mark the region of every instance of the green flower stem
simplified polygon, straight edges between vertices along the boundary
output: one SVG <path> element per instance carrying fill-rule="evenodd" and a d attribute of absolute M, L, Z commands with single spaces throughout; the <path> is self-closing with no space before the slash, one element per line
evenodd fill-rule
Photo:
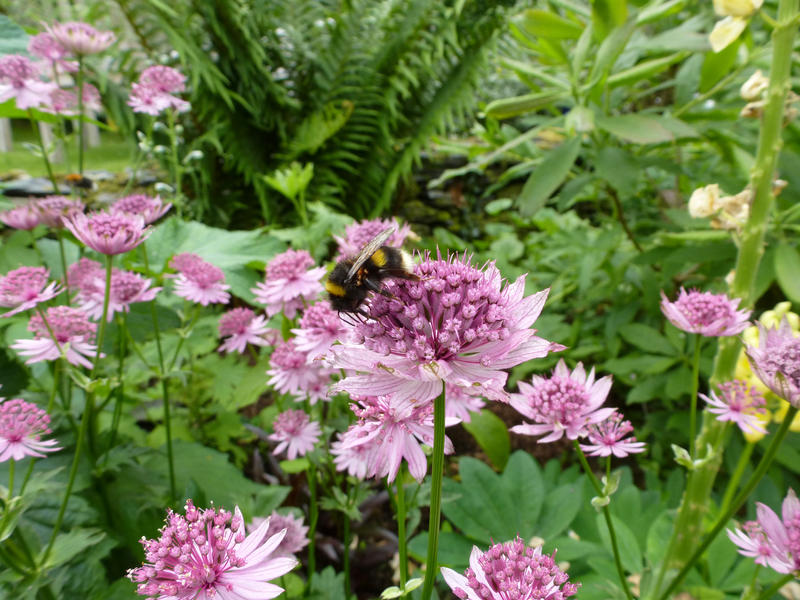
<path fill-rule="evenodd" d="M 83 111 L 83 90 L 84 84 L 83 61 L 83 57 L 78 54 L 77 89 L 78 87 L 78 172 L 82 177 L 84 170 L 84 134 Z"/>
<path fill-rule="evenodd" d="M 35 134 L 41 150 L 48 176 L 53 186 L 53 193 L 58 195 L 58 185 L 46 150 L 38 123 L 34 117 L 32 109 L 28 108 L 28 115 L 31 126 Z"/>
<path fill-rule="evenodd" d="M 770 600 L 778 591 L 778 590 L 791 581 L 795 578 L 795 573 L 790 573 L 785 575 L 774 583 L 765 591 L 758 596 L 758 600 Z"/>
<path fill-rule="evenodd" d="M 124 373 L 124 362 L 126 351 L 126 344 L 127 336 L 125 332 L 127 328 L 127 324 L 124 311 L 118 319 L 119 340 L 118 351 L 118 372 L 117 374 L 119 382 L 116 392 L 116 401 L 113 414 L 110 438 L 104 461 L 104 465 L 108 464 L 110 452 L 114 446 L 121 416 L 124 397 L 124 383 L 123 379 Z"/>
<path fill-rule="evenodd" d="M 743 592 L 739 600 L 754 600 L 759 596 L 756 592 L 757 588 L 757 582 L 758 576 L 760 572 L 761 566 L 755 563 L 755 568 L 753 569 L 753 573 L 750 584 L 748 586 Z"/>
<path fill-rule="evenodd" d="M 726 526 L 731 517 L 737 512 L 762 478 L 771 464 L 783 440 L 786 436 L 793 420 L 798 411 L 797 407 L 791 406 L 788 411 L 780 427 L 772 439 L 770 444 L 750 478 L 733 500 L 727 510 L 723 513 L 714 526 L 694 552 L 664 592 L 660 595 L 659 600 L 667 600 L 672 592 L 677 588 L 692 568 L 722 529 Z"/>
<path fill-rule="evenodd" d="M 30 461 L 20 489 L 19 495 L 22 496 L 32 473 L 34 466 L 36 462 L 36 458 L 32 457 Z"/>
<path fill-rule="evenodd" d="M 174 460 L 171 429 L 170 406 L 169 387 L 165 375 L 165 366 L 155 299 L 149 303 L 154 328 L 157 352 L 159 363 L 159 378 L 161 382 L 162 392 L 167 452 L 170 487 L 170 504 L 174 503 L 177 496 L 176 491 Z M 144 259 L 146 273 L 150 274 L 149 260 L 144 242 L 141 246 Z"/>
<path fill-rule="evenodd" d="M 99 324 L 96 352 L 89 378 L 93 379 L 97 369 L 102 352 L 101 351 L 104 340 L 107 322 L 108 309 L 110 298 L 110 293 L 113 257 L 110 255 L 106 255 L 105 266 L 105 283 L 102 315 Z M 96 419 L 94 402 L 95 400 L 95 391 L 89 391 L 86 395 L 86 405 L 84 410 L 90 414 L 90 421 L 88 435 L 88 448 L 92 456 L 96 456 Z"/>
<path fill-rule="evenodd" d="M 67 273 L 67 268 L 64 244 L 63 239 L 63 229 L 59 228 L 57 231 L 57 238 L 59 245 L 59 253 L 63 276 L 63 284 L 66 290 L 63 296 L 65 300 L 65 305 L 70 306 L 71 304 L 69 296 Z"/>
<path fill-rule="evenodd" d="M 307 584 L 309 590 L 315 573 L 315 535 L 318 519 L 317 490 L 317 479 L 316 466 L 311 462 L 309 467 L 306 471 L 309 493 L 309 532 Z M 349 552 L 349 548 L 345 550 Z"/>
<path fill-rule="evenodd" d="M 726 512 L 732 500 L 742 476 L 746 468 L 749 463 L 752 452 L 755 446 L 755 442 L 747 442 L 740 455 L 739 460 L 729 482 L 720 505 L 720 513 Z"/>
<path fill-rule="evenodd" d="M 167 117 L 170 136 L 171 153 L 171 157 L 173 176 L 174 197 L 177 201 L 176 211 L 180 217 L 183 205 L 182 198 L 182 184 L 183 170 L 179 159 L 176 127 L 175 120 L 175 110 L 170 108 L 167 112 Z"/>
<path fill-rule="evenodd" d="M 408 577 L 407 547 L 406 530 L 406 514 L 404 484 L 405 466 L 401 463 L 396 479 L 396 514 L 398 537 L 399 570 L 400 582 L 400 588 L 404 590 Z"/>
<path fill-rule="evenodd" d="M 15 461 L 12 457 L 9 461 L 9 476 L 8 491 L 9 499 L 13 497 L 14 478 L 15 472 Z"/>
<path fill-rule="evenodd" d="M 345 513 L 343 513 L 343 560 L 344 582 L 344 590 L 345 600 L 349 600 L 351 593 L 350 560 L 350 547 L 352 539 L 351 532 L 351 521 L 349 516 Z"/>
<path fill-rule="evenodd" d="M 438 542 L 441 517 L 441 507 L 442 485 L 444 465 L 445 414 L 445 387 L 443 382 L 441 394 L 434 401 L 434 442 L 432 460 L 430 508 L 429 513 L 428 542 L 426 560 L 426 569 L 421 600 L 430 600 L 435 580 L 438 571 L 437 564 Z"/>
<path fill-rule="evenodd" d="M 55 399 L 57 394 L 57 390 L 59 386 L 60 380 L 61 360 L 55 360 L 53 367 L 53 379 L 52 388 L 49 396 L 48 401 L 46 412 L 50 415 L 54 407 L 55 403 Z"/>
<path fill-rule="evenodd" d="M 774 201 L 771 188 L 780 148 L 785 98 L 789 88 L 792 51 L 797 28 L 797 17 L 800 10 L 800 0 L 779 0 L 778 23 L 772 33 L 772 62 L 770 70 L 770 81 L 759 138 L 757 155 L 750 182 L 753 196 L 749 218 L 741 233 L 734 279 L 730 290 L 732 295 L 742 299 L 742 306 L 752 306 L 754 281 L 763 252 L 765 231 Z M 661 570 L 680 567 L 692 552 L 701 536 L 703 520 L 708 509 L 708 502 L 721 461 L 720 452 L 724 423 L 717 421 L 713 414 L 704 410 L 703 425 L 697 440 L 698 458 L 709 458 L 690 475 L 675 526 L 676 542 L 666 555 Z M 718 383 L 732 379 L 741 346 L 739 339 L 734 336 L 720 339 L 711 382 Z M 708 445 L 714 453 L 706 457 Z"/>
<path fill-rule="evenodd" d="M 690 402 L 690 429 L 689 433 L 690 447 L 690 458 L 694 461 L 696 454 L 696 439 L 697 403 L 699 387 L 699 367 L 701 351 L 701 344 L 702 336 L 699 334 L 695 334 L 695 346 L 692 367 L 692 393 Z"/>
<path fill-rule="evenodd" d="M 617 573 L 623 590 L 628 600 L 633 600 L 621 561 L 619 549 L 615 531 L 608 506 L 604 505 L 602 510 L 608 529 Z M 600 497 L 604 495 L 603 488 L 591 469 L 586 457 L 577 440 L 573 440 L 573 444 L 584 471 L 590 480 L 595 490 Z"/>

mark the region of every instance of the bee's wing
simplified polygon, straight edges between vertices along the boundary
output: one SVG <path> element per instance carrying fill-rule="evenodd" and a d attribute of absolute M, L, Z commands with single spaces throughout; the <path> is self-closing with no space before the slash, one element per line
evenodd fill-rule
<path fill-rule="evenodd" d="M 395 230 L 395 227 L 390 227 L 380 233 L 364 246 L 358 255 L 354 260 L 345 280 L 347 282 L 354 278 L 358 271 L 371 256 L 382 246 Z"/>

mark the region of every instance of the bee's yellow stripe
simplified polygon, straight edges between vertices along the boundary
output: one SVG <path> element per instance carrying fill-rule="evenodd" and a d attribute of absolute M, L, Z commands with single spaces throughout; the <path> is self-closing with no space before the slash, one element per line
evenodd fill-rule
<path fill-rule="evenodd" d="M 343 287 L 337 284 L 330 281 L 325 282 L 325 290 L 332 295 L 337 296 L 341 296 L 339 297 L 345 296 L 345 291 Z"/>
<path fill-rule="evenodd" d="M 372 262 L 379 268 L 384 267 L 387 263 L 387 257 L 384 251 L 378 248 L 371 257 Z"/>

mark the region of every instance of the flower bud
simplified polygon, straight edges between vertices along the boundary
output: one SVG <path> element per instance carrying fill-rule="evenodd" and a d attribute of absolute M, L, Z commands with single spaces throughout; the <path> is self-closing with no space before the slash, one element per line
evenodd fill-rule
<path fill-rule="evenodd" d="M 747 21 L 741 17 L 727 16 L 725 18 L 717 22 L 709 36 L 709 41 L 713 51 L 717 53 L 724 49 L 739 37 L 747 25 Z"/>
<path fill-rule="evenodd" d="M 764 0 L 714 0 L 714 10 L 719 16 L 728 17 L 749 17 L 762 6 Z"/>
<path fill-rule="evenodd" d="M 740 94 L 743 99 L 749 102 L 758 100 L 767 89 L 769 84 L 769 79 L 763 75 L 762 71 L 759 69 L 754 72 L 742 86 L 740 89 Z"/>
<path fill-rule="evenodd" d="M 719 194 L 720 192 L 718 184 L 711 184 L 704 187 L 696 189 L 691 196 L 688 205 L 690 215 L 694 218 L 704 218 L 713 215 L 719 208 Z"/>

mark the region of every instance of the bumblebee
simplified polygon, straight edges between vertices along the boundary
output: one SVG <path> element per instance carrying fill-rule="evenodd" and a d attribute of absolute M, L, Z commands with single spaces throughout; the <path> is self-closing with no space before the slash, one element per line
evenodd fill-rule
<path fill-rule="evenodd" d="M 369 319 L 369 314 L 360 308 L 370 291 L 380 294 L 388 298 L 395 298 L 392 294 L 381 287 L 383 279 L 394 278 L 417 281 L 421 279 L 411 271 L 412 263 L 408 254 L 399 249 L 384 245 L 389 236 L 394 232 L 394 228 L 388 228 L 380 233 L 367 243 L 357 256 L 340 261 L 331 272 L 324 287 L 329 295 L 332 309 L 340 313 L 354 313 Z"/>
<path fill-rule="evenodd" d="M 94 187 L 94 182 L 90 179 L 77 173 L 66 174 L 65 179 L 66 183 L 71 186 L 76 188 L 88 190 L 92 190 Z"/>

